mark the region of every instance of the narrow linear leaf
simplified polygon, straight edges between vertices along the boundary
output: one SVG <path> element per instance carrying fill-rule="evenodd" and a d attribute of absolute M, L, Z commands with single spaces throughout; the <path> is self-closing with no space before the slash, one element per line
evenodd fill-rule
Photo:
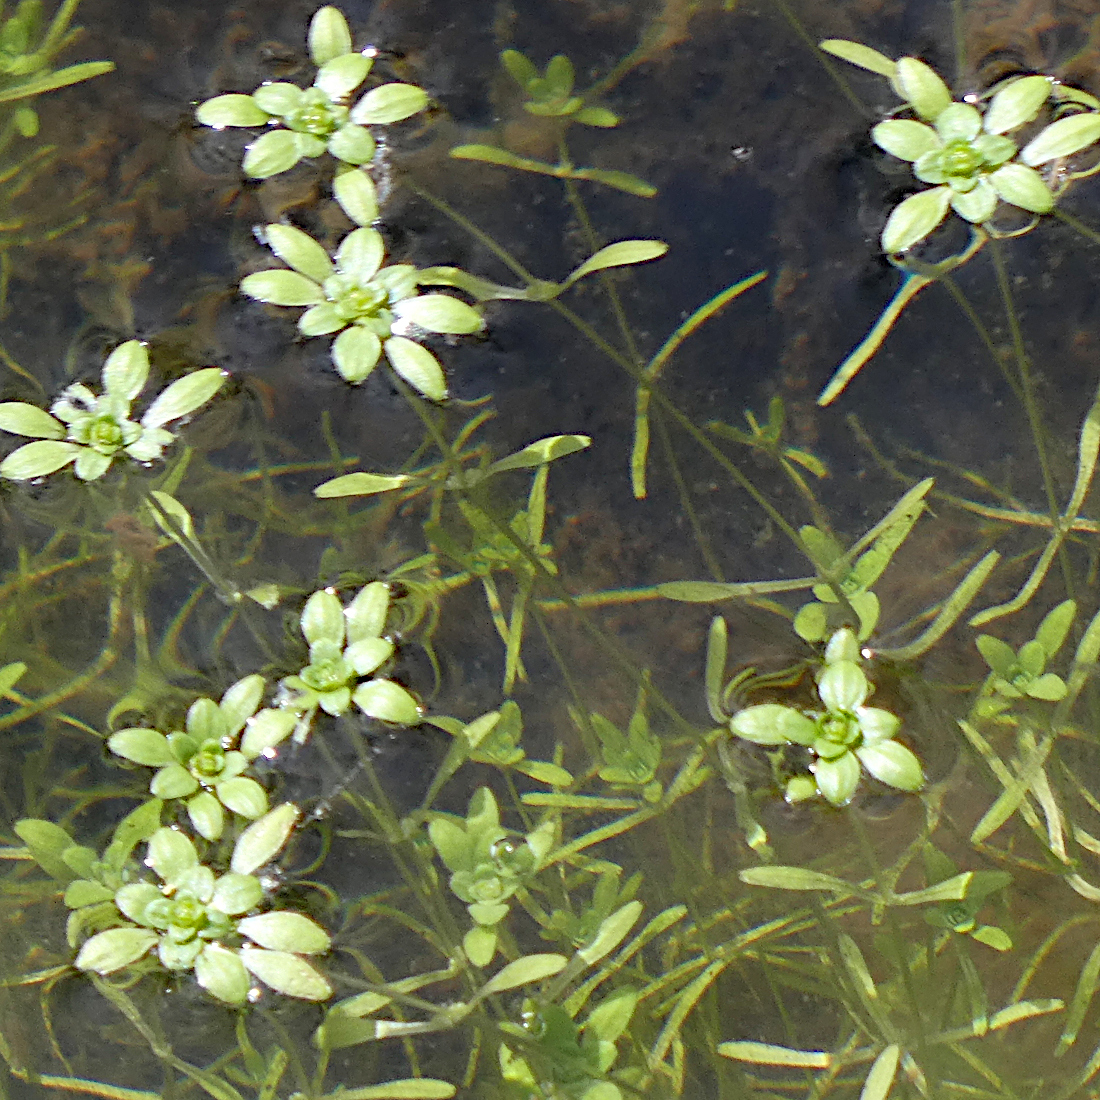
<path fill-rule="evenodd" d="M 799 1050 L 765 1043 L 744 1041 L 734 1041 L 720 1043 L 717 1049 L 719 1054 L 735 1060 L 754 1064 L 782 1066 L 813 1069 L 828 1069 L 832 1064 L 832 1056 L 829 1052 Z"/>

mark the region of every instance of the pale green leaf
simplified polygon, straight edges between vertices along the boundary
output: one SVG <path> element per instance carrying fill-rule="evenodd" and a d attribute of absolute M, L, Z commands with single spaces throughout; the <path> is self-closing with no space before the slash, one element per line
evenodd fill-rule
<path fill-rule="evenodd" d="M 245 947 L 239 951 L 239 957 L 249 971 L 271 988 L 285 995 L 310 1001 L 320 1001 L 328 999 L 332 994 L 332 988 L 328 980 L 307 961 L 293 953 Z"/>
<path fill-rule="evenodd" d="M 294 166 L 301 157 L 297 133 L 284 129 L 267 131 L 250 144 L 247 148 L 242 167 L 245 173 L 254 178 L 264 179 L 285 171 Z"/>
<path fill-rule="evenodd" d="M 334 197 L 349 218 L 359 226 L 368 226 L 378 218 L 378 204 L 375 186 L 365 171 L 355 168 L 344 167 L 336 172 L 333 184 Z"/>
<path fill-rule="evenodd" d="M 254 127 L 266 124 L 270 116 L 249 94 L 227 94 L 215 97 L 200 104 L 196 112 L 196 117 L 199 123 L 218 129 L 229 127 Z"/>
<path fill-rule="evenodd" d="M 611 268 L 637 264 L 649 261 L 664 255 L 669 250 L 666 242 L 654 240 L 624 240 L 606 246 L 600 249 L 574 270 L 566 279 L 562 285 L 567 288 L 578 280 L 594 272 Z"/>
<path fill-rule="evenodd" d="M 194 830 L 205 839 L 212 841 L 220 839 L 224 830 L 225 814 L 222 803 L 211 792 L 202 790 L 187 801 L 187 813 Z"/>
<path fill-rule="evenodd" d="M 0 402 L 0 429 L 15 434 L 35 439 L 54 440 L 63 440 L 68 432 L 65 425 L 44 410 L 32 404 L 21 402 Z"/>
<path fill-rule="evenodd" d="M 360 283 L 364 284 L 372 280 L 382 265 L 385 255 L 385 245 L 381 234 L 373 228 L 363 227 L 352 231 L 343 238 L 336 254 L 336 266 L 341 273 L 350 276 Z"/>
<path fill-rule="evenodd" d="M 22 676 L 26 672 L 27 666 L 24 662 L 12 662 L 0 668 L 0 695 L 5 695 L 10 692 L 14 685 Z"/>
<path fill-rule="evenodd" d="M 828 39 L 818 43 L 822 50 L 867 70 L 877 73 L 893 80 L 896 73 L 897 63 L 879 52 L 865 45 L 853 41 L 838 39 Z"/>
<path fill-rule="evenodd" d="M 457 1092 L 456 1086 L 442 1080 L 431 1078 L 410 1078 L 395 1080 L 374 1085 L 350 1088 L 342 1088 L 339 1093 L 339 1100 L 450 1100 Z"/>
<path fill-rule="evenodd" d="M 247 827 L 236 842 L 231 861 L 231 870 L 239 874 L 248 875 L 274 858 L 282 849 L 294 828 L 300 814 L 298 807 L 291 803 L 283 803 Z"/>
<path fill-rule="evenodd" d="M 1076 114 L 1057 120 L 1045 128 L 1027 144 L 1019 156 L 1023 164 L 1034 167 L 1052 160 L 1069 156 L 1080 151 L 1100 139 L 1100 112 L 1089 111 Z"/>
<path fill-rule="evenodd" d="M 302 954 L 319 954 L 328 951 L 332 942 L 327 932 L 309 918 L 297 912 L 283 910 L 244 918 L 238 924 L 238 931 L 261 947 L 277 951 L 286 951 Z"/>
<path fill-rule="evenodd" d="M 314 81 L 314 85 L 335 101 L 341 100 L 357 88 L 366 78 L 372 66 L 372 61 L 360 53 L 345 52 L 332 58 L 321 65 Z"/>
<path fill-rule="evenodd" d="M 374 679 L 361 684 L 356 689 L 353 695 L 353 700 L 360 710 L 370 717 L 383 721 L 405 726 L 412 726 L 421 723 L 421 714 L 417 702 L 407 690 L 394 682 L 384 679 Z"/>
<path fill-rule="evenodd" d="M 207 367 L 190 373 L 172 383 L 159 395 L 141 418 L 141 425 L 146 428 L 159 428 L 172 421 L 186 416 L 194 412 L 207 402 L 222 388 L 228 377 L 227 373 L 216 367 Z"/>
<path fill-rule="evenodd" d="M 984 116 L 983 129 L 991 134 L 1004 134 L 1029 122 L 1035 117 L 1051 93 L 1052 78 L 1042 75 L 1033 75 L 1016 80 L 1000 90 L 992 98 Z"/>
<path fill-rule="evenodd" d="M 39 440 L 19 447 L 5 458 L 0 465 L 0 476 L 15 480 L 27 480 L 45 476 L 60 469 L 77 458 L 85 448 L 73 443 L 51 440 Z"/>
<path fill-rule="evenodd" d="M 333 264 L 324 248 L 309 235 L 293 226 L 276 223 L 265 226 L 264 239 L 273 252 L 289 266 L 319 285 L 333 273 Z"/>
<path fill-rule="evenodd" d="M 199 864 L 198 856 L 193 843 L 185 834 L 173 828 L 163 827 L 156 830 L 149 840 L 147 862 L 165 882 L 171 883 Z"/>
<path fill-rule="evenodd" d="M 376 334 L 361 326 L 353 326 L 346 329 L 337 336 L 332 345 L 331 354 L 335 366 L 341 377 L 351 384 L 358 384 L 365 380 L 378 363 L 381 354 L 382 342 Z M 392 339 L 386 343 L 393 343 Z"/>
<path fill-rule="evenodd" d="M 292 83 L 279 81 L 264 84 L 255 91 L 252 97 L 256 104 L 270 115 L 286 117 L 301 106 L 304 96 L 302 89 Z"/>
<path fill-rule="evenodd" d="M 747 884 L 771 888 L 797 891 L 818 890 L 828 891 L 844 896 L 849 896 L 858 892 L 857 888 L 842 880 L 830 875 L 794 866 L 761 866 L 742 870 L 739 874 L 741 881 Z"/>
<path fill-rule="evenodd" d="M 424 109 L 428 103 L 428 93 L 419 86 L 403 83 L 386 83 L 368 91 L 352 109 L 350 117 L 353 123 L 361 125 L 373 125 L 388 124 L 404 120 Z"/>
<path fill-rule="evenodd" d="M 951 207 L 957 214 L 973 224 L 980 224 L 991 218 L 997 206 L 999 198 L 997 191 L 987 180 L 980 179 L 970 192 L 953 192 L 951 196 Z"/>
<path fill-rule="evenodd" d="M 106 975 L 126 967 L 147 953 L 159 940 L 158 932 L 150 929 L 127 927 L 106 930 L 94 936 L 83 945 L 73 965 L 78 969 Z"/>
<path fill-rule="evenodd" d="M 1072 600 L 1066 600 L 1055 607 L 1045 616 L 1036 632 L 1035 639 L 1041 646 L 1048 660 L 1054 657 L 1064 644 L 1076 614 L 1076 603 Z"/>
<path fill-rule="evenodd" d="M 307 601 L 301 615 L 300 622 L 302 632 L 310 646 L 322 640 L 342 647 L 345 636 L 345 623 L 343 606 L 334 592 L 326 589 L 313 593 Z"/>
<path fill-rule="evenodd" d="M 68 882 L 75 877 L 74 871 L 62 860 L 62 853 L 74 846 L 73 840 L 65 830 L 52 822 L 40 819 L 20 819 L 14 825 L 14 831 L 27 847 L 31 855 L 48 875 L 62 882 Z"/>
<path fill-rule="evenodd" d="M 897 1070 L 900 1054 L 900 1049 L 897 1044 L 889 1044 L 876 1058 L 869 1072 L 860 1095 L 860 1100 L 886 1100 L 892 1087 Z"/>
<path fill-rule="evenodd" d="M 894 80 L 895 86 L 899 92 L 922 118 L 932 121 L 952 103 L 950 91 L 938 74 L 922 61 L 911 56 L 898 59 Z"/>
<path fill-rule="evenodd" d="M 229 1005 L 243 1005 L 247 1000 L 251 982 L 247 972 L 237 953 L 216 944 L 205 944 L 194 964 L 194 973 L 199 985 L 217 999 Z"/>
<path fill-rule="evenodd" d="M 524 956 L 508 964 L 494 975 L 479 992 L 479 997 L 485 997 L 539 981 L 558 973 L 567 965 L 568 961 L 562 954 L 535 954 Z"/>
<path fill-rule="evenodd" d="M 469 959 L 475 966 L 484 967 L 488 965 L 496 954 L 497 942 L 497 932 L 493 929 L 478 925 L 470 929 L 463 937 L 463 949 Z"/>
<path fill-rule="evenodd" d="M 84 481 L 96 480 L 106 472 L 112 461 L 112 456 L 100 453 L 90 448 L 82 447 L 76 457 L 74 471 L 77 478 Z M 50 444 L 58 447 L 61 444 Z"/>
<path fill-rule="evenodd" d="M 125 403 L 127 407 L 145 386 L 149 372 L 149 357 L 146 349 L 138 340 L 131 340 L 123 343 L 113 350 L 106 360 L 102 372 L 104 387 L 107 393 Z"/>
<path fill-rule="evenodd" d="M 543 438 L 506 457 L 491 464 L 487 471 L 487 475 L 510 470 L 534 468 L 582 450 L 591 445 L 591 438 L 583 435 L 557 435 Z"/>
<path fill-rule="evenodd" d="M 1039 173 L 1021 164 L 1010 163 L 1002 166 L 989 175 L 989 182 L 1003 200 L 1030 212 L 1038 214 L 1050 213 L 1054 206 L 1054 196 Z"/>
<path fill-rule="evenodd" d="M 385 628 L 387 615 L 390 603 L 390 589 L 384 582 L 376 581 L 364 586 L 355 596 L 345 611 L 347 636 L 349 642 L 354 643 L 370 638 L 379 638 Z"/>
<path fill-rule="evenodd" d="M 344 16 L 336 7 L 326 5 L 318 10 L 311 19 L 308 34 L 308 41 L 311 59 L 315 65 L 321 66 L 335 58 L 352 51 L 352 38 L 350 29 Z"/>
<path fill-rule="evenodd" d="M 165 736 L 156 730 L 144 728 L 127 728 L 112 734 L 107 743 L 109 749 L 117 755 L 144 766 L 159 767 L 173 763 L 175 760 Z"/>
<path fill-rule="evenodd" d="M 732 1059 L 753 1064 L 783 1066 L 811 1069 L 828 1069 L 832 1064 L 832 1056 L 829 1052 L 799 1050 L 765 1043 L 744 1041 L 719 1043 L 717 1050 L 719 1054 Z"/>
<path fill-rule="evenodd" d="M 281 306 L 302 306 L 318 304 L 325 300 L 321 287 L 305 276 L 293 271 L 278 269 L 268 269 L 245 277 L 240 284 L 241 292 L 260 301 Z"/>
<path fill-rule="evenodd" d="M 971 895 L 970 887 L 975 877 L 975 872 L 963 872 L 949 877 L 928 887 L 896 895 L 894 899 L 895 903 L 903 905 L 914 905 L 961 900 Z"/>
<path fill-rule="evenodd" d="M 290 736 L 294 729 L 298 717 L 292 710 L 276 709 L 264 709 L 247 722 L 240 744 L 240 750 L 247 759 L 252 760 L 260 756 L 266 756 Z"/>
<path fill-rule="evenodd" d="M 222 912 L 234 916 L 244 913 L 260 904 L 263 898 L 263 886 L 257 878 L 251 875 L 228 872 L 218 878 L 215 884 L 211 904 Z"/>
<path fill-rule="evenodd" d="M 906 198 L 892 211 L 882 232 L 881 245 L 885 253 L 897 253 L 906 251 L 934 230 L 943 220 L 946 214 L 951 195 L 951 189 L 944 186 L 921 191 Z"/>
<path fill-rule="evenodd" d="M 936 132 L 930 127 L 914 120 L 892 119 L 877 124 L 871 131 L 872 140 L 885 151 L 901 159 L 911 162 L 915 161 L 928 152 L 941 148 L 942 143 Z"/>
<path fill-rule="evenodd" d="M 402 337 L 391 337 L 384 342 L 384 351 L 394 371 L 419 393 L 430 400 L 438 402 L 446 399 L 447 389 L 442 367 L 434 355 L 427 349 L 409 339 Z"/>
<path fill-rule="evenodd" d="M 262 699 L 266 685 L 263 676 L 256 674 L 251 674 L 237 681 L 226 690 L 218 705 L 225 722 L 228 736 L 236 736 L 244 727 L 246 720 L 254 714 Z"/>
<path fill-rule="evenodd" d="M 911 792 L 919 791 L 924 786 L 924 776 L 919 759 L 906 747 L 899 742 L 889 739 L 868 743 L 855 750 L 857 757 L 869 773 L 882 782 L 896 789 Z"/>
<path fill-rule="evenodd" d="M 314 495 L 322 499 L 355 496 L 368 496 L 401 488 L 411 480 L 410 475 L 385 475 L 362 472 L 357 472 L 337 477 L 318 485 L 313 491 Z"/>
<path fill-rule="evenodd" d="M 643 907 L 639 901 L 631 901 L 619 908 L 602 921 L 593 939 L 577 952 L 577 956 L 589 965 L 593 965 L 612 951 L 619 945 L 639 918 Z"/>
<path fill-rule="evenodd" d="M 327 145 L 328 151 L 341 162 L 356 166 L 367 164 L 373 159 L 376 151 L 375 139 L 369 130 L 362 126 L 347 123 L 329 138 Z"/>
<path fill-rule="evenodd" d="M 192 518 L 186 508 L 177 500 L 167 493 L 153 489 L 150 494 L 154 506 L 150 506 L 150 511 L 158 525 L 171 538 L 178 541 L 181 537 L 185 539 L 194 539 L 195 535 Z"/>
<path fill-rule="evenodd" d="M 218 784 L 217 795 L 221 803 L 235 814 L 248 819 L 256 819 L 268 811 L 268 803 L 266 793 L 260 784 L 247 776 L 237 776 Z"/>
<path fill-rule="evenodd" d="M 434 293 L 407 298 L 399 302 L 392 309 L 398 318 L 410 322 L 430 332 L 452 334 L 469 334 L 479 332 L 484 326 L 484 322 L 477 310 L 456 298 L 446 294 Z"/>

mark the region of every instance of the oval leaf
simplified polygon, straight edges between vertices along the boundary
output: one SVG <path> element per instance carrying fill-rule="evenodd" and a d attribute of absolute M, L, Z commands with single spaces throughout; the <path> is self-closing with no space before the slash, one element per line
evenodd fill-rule
<path fill-rule="evenodd" d="M 562 285 L 568 287 L 581 278 L 596 271 L 646 262 L 664 255 L 669 250 L 666 242 L 655 240 L 624 240 L 606 246 L 600 249 L 571 273 Z"/>
<path fill-rule="evenodd" d="M 172 383 L 159 395 L 141 418 L 141 425 L 146 428 L 159 428 L 173 420 L 181 418 L 195 411 L 208 401 L 221 389 L 228 377 L 227 373 L 215 366 L 194 371 Z"/>
<path fill-rule="evenodd" d="M 818 43 L 822 50 L 858 66 L 893 80 L 896 73 L 897 63 L 879 52 L 863 44 L 847 40 L 829 39 Z"/>
<path fill-rule="evenodd" d="M 83 945 L 74 963 L 77 969 L 94 972 L 104 976 L 125 967 L 143 956 L 157 943 L 159 936 L 155 930 L 133 927 L 106 930 L 94 936 Z"/>
<path fill-rule="evenodd" d="M 237 953 L 215 944 L 206 944 L 195 961 L 194 972 L 199 985 L 217 999 L 227 1004 L 241 1005 L 246 1002 L 251 983 L 248 973 Z"/>
<path fill-rule="evenodd" d="M 264 236 L 266 242 L 275 254 L 292 268 L 317 283 L 321 283 L 333 273 L 333 265 L 325 249 L 305 232 L 292 226 L 275 223 L 265 227 Z"/>
<path fill-rule="evenodd" d="M 428 331 L 449 334 L 469 334 L 481 331 L 484 326 L 483 318 L 474 308 L 450 295 L 436 293 L 411 297 L 396 304 L 394 308 L 395 315 Z"/>
<path fill-rule="evenodd" d="M 196 112 L 196 118 L 202 124 L 218 129 L 229 127 L 252 127 L 266 124 L 270 116 L 255 101 L 251 95 L 243 94 L 227 94 L 215 97 L 200 104 Z"/>
<path fill-rule="evenodd" d="M 383 679 L 375 679 L 359 685 L 353 696 L 354 703 L 368 716 L 380 720 L 411 727 L 420 723 L 421 715 L 416 701 L 409 692 L 394 682 Z"/>
<path fill-rule="evenodd" d="M 298 135 L 291 131 L 279 129 L 267 132 L 263 134 L 248 146 L 242 165 L 244 172 L 251 177 L 260 179 L 267 178 L 287 170 L 297 163 L 301 155 L 299 146 Z"/>
<path fill-rule="evenodd" d="M 950 187 L 937 187 L 910 195 L 892 211 L 882 232 L 881 245 L 885 253 L 897 253 L 906 251 L 934 230 L 943 220 L 946 214 L 951 195 Z"/>
<path fill-rule="evenodd" d="M 391 337 L 384 342 L 384 351 L 395 372 L 423 396 L 433 401 L 443 401 L 447 395 L 447 389 L 442 368 L 438 360 L 430 351 L 409 339 L 401 337 Z"/>
<path fill-rule="evenodd" d="M 985 114 L 983 127 L 986 132 L 992 134 L 1003 134 L 1032 120 L 1049 97 L 1052 86 L 1051 78 L 1041 75 L 1033 75 L 1014 81 L 994 95 Z"/>
<path fill-rule="evenodd" d="M 1033 167 L 1061 157 L 1069 156 L 1100 140 L 1100 112 L 1083 112 L 1053 122 L 1038 134 L 1022 151 L 1020 159 L 1024 164 Z"/>
<path fill-rule="evenodd" d="M 246 947 L 239 950 L 240 959 L 250 972 L 273 989 L 288 996 L 311 1001 L 327 1000 L 332 994 L 332 987 L 324 976 L 305 960 L 293 953 Z"/>
<path fill-rule="evenodd" d="M 990 183 L 999 196 L 1005 201 L 1032 213 L 1041 214 L 1049 213 L 1054 208 L 1054 197 L 1039 173 L 1032 169 L 1016 163 L 1010 163 L 999 168 L 988 177 Z"/>
<path fill-rule="evenodd" d="M 319 304 L 324 300 L 323 292 L 317 284 L 298 272 L 275 269 L 269 269 L 245 277 L 240 284 L 241 292 L 260 301 L 281 306 L 303 306 Z"/>
<path fill-rule="evenodd" d="M 245 918 L 238 923 L 238 931 L 261 947 L 278 951 L 288 951 L 300 954 L 318 954 L 328 951 L 331 946 L 330 936 L 319 925 L 302 914 L 289 911 L 278 911 Z"/>
<path fill-rule="evenodd" d="M 583 435 L 559 435 L 544 438 L 536 441 L 517 452 L 491 464 L 487 473 L 492 474 L 508 470 L 534 468 L 582 450 L 591 445 L 591 438 Z"/>
<path fill-rule="evenodd" d="M 347 168 L 337 172 L 333 184 L 334 197 L 349 218 L 359 226 L 368 226 L 378 218 L 378 203 L 376 190 L 372 180 L 363 170 L 356 168 Z"/>
<path fill-rule="evenodd" d="M 338 9 L 332 6 L 324 6 L 315 13 L 311 20 L 308 33 L 308 41 L 312 62 L 319 67 L 335 58 L 352 51 L 352 36 L 345 17 Z"/>
<path fill-rule="evenodd" d="M 363 96 L 351 111 L 351 122 L 361 125 L 375 125 L 392 123 L 406 119 L 424 109 L 428 103 L 428 93 L 418 86 L 404 83 L 387 83 L 372 89 Z"/>
<path fill-rule="evenodd" d="M 914 120 L 894 119 L 879 123 L 871 131 L 872 140 L 883 150 L 901 159 L 911 162 L 915 161 L 925 154 L 940 149 L 943 144 L 933 128 Z"/>
<path fill-rule="evenodd" d="M 116 754 L 130 761 L 149 767 L 160 767 L 176 762 L 168 742 L 164 735 L 152 729 L 140 728 L 127 728 L 116 732 L 107 740 L 108 748 Z"/>
<path fill-rule="evenodd" d="M 317 486 L 313 491 L 314 495 L 322 499 L 355 496 L 366 496 L 398 489 L 410 481 L 409 475 L 384 475 L 361 472 L 356 472 L 331 479 Z"/>
<path fill-rule="evenodd" d="M 49 440 L 63 440 L 68 431 L 64 424 L 37 406 L 23 402 L 0 402 L 0 429 L 30 438 Z"/>
<path fill-rule="evenodd" d="M 27 480 L 48 475 L 60 469 L 77 458 L 85 448 L 73 443 L 50 440 L 39 440 L 20 447 L 5 458 L 0 465 L 0 476 L 15 480 Z"/>
<path fill-rule="evenodd" d="M 932 121 L 952 103 L 950 93 L 946 85 L 936 72 L 918 58 L 904 57 L 898 60 L 894 82 L 898 91 L 922 118 Z"/>
<path fill-rule="evenodd" d="M 271 860 L 282 850 L 301 813 L 295 804 L 285 803 L 270 811 L 247 827 L 235 843 L 230 869 L 237 874 L 248 875 Z"/>
<path fill-rule="evenodd" d="M 524 956 L 507 965 L 493 976 L 479 992 L 479 997 L 484 997 L 539 981 L 558 973 L 567 965 L 569 959 L 559 954 L 548 953 Z"/>

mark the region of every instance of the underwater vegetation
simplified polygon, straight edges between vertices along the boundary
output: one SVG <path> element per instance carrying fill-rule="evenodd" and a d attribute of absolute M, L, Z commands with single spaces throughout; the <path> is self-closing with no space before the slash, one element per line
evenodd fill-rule
<path fill-rule="evenodd" d="M 557 49 L 499 50 L 498 117 L 459 125 L 424 60 L 372 42 L 333 5 L 313 12 L 300 45 L 257 84 L 223 68 L 189 123 L 233 152 L 222 225 L 237 226 L 232 284 L 178 306 L 183 316 L 242 310 L 281 362 L 313 364 L 304 380 L 210 363 L 187 330 L 96 335 L 59 370 L 3 355 L 0 726 L 5 738 L 0 1041 L 0 1094 L 254 1100 L 629 1100 L 634 1097 L 1091 1098 L 1100 1091 L 1100 830 L 1096 469 L 1100 453 L 1097 365 L 1052 393 L 1046 347 L 1023 307 L 1087 277 L 1056 269 L 1031 279 L 1037 240 L 1098 240 L 1071 205 L 1100 165 L 1100 99 L 1054 70 L 1001 72 L 981 86 L 965 61 L 965 4 L 953 11 L 960 76 L 950 82 L 925 60 L 811 32 L 780 0 L 775 10 L 826 96 L 852 108 L 846 162 L 868 163 L 878 221 L 857 243 L 863 260 L 903 279 L 870 332 L 808 403 L 777 364 L 758 381 L 768 416 L 746 407 L 750 386 L 723 374 L 723 421 L 674 378 L 719 325 L 765 329 L 799 279 L 767 270 L 728 271 L 702 302 L 639 295 L 681 246 L 619 227 L 652 224 L 660 187 L 627 170 L 634 76 L 691 41 L 695 19 L 749 25 L 736 3 L 703 12 L 670 2 L 645 21 L 636 47 L 603 73 Z M 885 408 L 842 421 L 832 401 L 860 401 L 876 369 L 939 366 L 933 285 L 962 319 L 967 370 L 997 368 L 982 426 L 1016 465 L 991 471 L 899 443 Z M 0 105 L 13 104 L 7 142 L 32 139 L 52 100 L 25 101 L 110 70 L 109 62 L 55 68 L 76 4 L 67 0 L 47 25 L 41 3 L 25 0 L 0 25 Z M 567 371 L 598 377 L 606 409 L 589 421 L 534 388 L 517 400 L 488 368 L 518 327 Z M 568 249 L 524 209 L 518 242 L 488 218 L 525 187 L 549 188 L 572 228 Z M 601 539 L 628 513 L 655 532 L 642 576 L 600 570 Z M 9 273 L 61 228 L 29 220 L 0 250 Z M 1027 430 L 1023 442 L 989 427 L 1007 404 Z"/>

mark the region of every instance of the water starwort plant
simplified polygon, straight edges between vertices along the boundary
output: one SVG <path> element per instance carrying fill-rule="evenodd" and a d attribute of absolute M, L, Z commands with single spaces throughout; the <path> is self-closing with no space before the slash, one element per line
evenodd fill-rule
<path fill-rule="evenodd" d="M 217 367 L 202 368 L 172 383 L 155 398 L 137 423 L 130 418 L 132 404 L 146 386 L 150 367 L 147 349 L 135 339 L 119 346 L 108 356 L 102 371 L 102 393 L 98 396 L 82 382 L 67 387 L 48 412 L 26 402 L 0 402 L 0 429 L 37 440 L 16 449 L 0 463 L 0 475 L 15 480 L 28 480 L 51 474 L 73 462 L 77 478 L 88 482 L 102 477 L 121 453 L 142 464 L 157 460 L 176 436 L 164 426 L 196 412 L 222 388 L 228 376 Z"/>
<path fill-rule="evenodd" d="M 325 589 L 311 595 L 300 616 L 300 628 L 309 646 L 309 662 L 300 672 L 281 681 L 283 707 L 300 715 L 295 739 L 304 740 L 317 708 L 334 717 L 344 714 L 353 704 L 368 717 L 407 726 L 419 724 L 421 716 L 417 702 L 405 688 L 382 676 L 365 679 L 387 662 L 394 652 L 394 643 L 384 635 L 390 596 L 387 585 L 375 581 L 359 590 L 345 609 L 335 591 Z"/>
<path fill-rule="evenodd" d="M 318 242 L 293 226 L 274 224 L 265 227 L 265 242 L 293 270 L 269 269 L 249 275 L 241 283 L 242 292 L 260 301 L 281 306 L 309 306 L 297 324 L 303 336 L 336 335 L 330 352 L 339 375 L 352 384 L 362 383 L 375 368 L 383 352 L 395 372 L 420 394 L 436 402 L 448 395 L 442 366 L 432 353 L 405 334 L 419 331 L 446 334 L 469 334 L 479 332 L 485 324 L 477 310 L 449 294 L 418 294 L 418 281 L 426 277 L 410 264 L 383 265 L 386 249 L 380 233 L 370 227 L 357 228 L 345 237 L 332 260 Z"/>
<path fill-rule="evenodd" d="M 871 138 L 885 151 L 912 163 L 915 177 L 921 182 L 937 185 L 905 198 L 890 214 L 880 240 L 886 253 L 902 253 L 915 246 L 941 224 L 950 208 L 967 221 L 988 227 L 1000 200 L 1036 216 L 1051 212 L 1057 196 L 1037 168 L 1077 153 L 1100 140 L 1100 112 L 1087 108 L 1051 123 L 1031 139 L 1021 153 L 1009 133 L 1029 125 L 1055 95 L 1053 79 L 1039 74 L 1008 81 L 985 103 L 973 96 L 974 102 L 954 102 L 946 85 L 936 72 L 918 58 L 902 57 L 895 62 L 864 45 L 843 40 L 822 41 L 821 48 L 854 64 L 886 76 L 894 89 L 918 119 L 890 119 L 874 126 Z"/>
<path fill-rule="evenodd" d="M 288 170 L 304 158 L 315 158 L 327 152 L 339 162 L 356 167 L 370 163 L 375 153 L 376 143 L 368 127 L 402 121 L 423 110 L 428 104 L 428 94 L 419 86 L 401 83 L 386 83 L 370 90 L 349 108 L 348 98 L 366 79 L 373 65 L 373 56 L 353 51 L 351 34 L 343 14 L 333 7 L 322 8 L 314 15 L 309 31 L 310 55 L 319 70 L 311 87 L 304 89 L 287 82 L 268 82 L 251 94 L 233 93 L 217 96 L 200 104 L 195 115 L 200 123 L 213 127 L 269 128 L 248 146 L 242 168 L 252 178 L 264 179 Z"/>
<path fill-rule="evenodd" d="M 924 776 L 918 757 L 894 738 L 900 727 L 900 718 L 886 710 L 863 705 L 873 690 L 861 666 L 858 640 L 852 630 L 844 628 L 830 638 L 816 686 L 824 710 L 804 711 L 779 703 L 756 704 L 740 711 L 730 719 L 730 730 L 740 738 L 765 746 L 801 745 L 807 747 L 815 758 L 809 766 L 813 779 L 799 775 L 790 778 L 785 793 L 790 802 L 820 795 L 837 807 L 849 802 L 857 790 L 862 768 L 887 785 L 905 791 L 918 791 L 924 784 Z"/>
<path fill-rule="evenodd" d="M 208 698 L 197 699 L 187 711 L 185 730 L 163 734 L 151 728 L 127 728 L 116 731 L 107 741 L 112 752 L 132 762 L 158 769 L 150 784 L 151 795 L 162 800 L 184 799 L 191 823 L 198 834 L 208 840 L 220 839 L 225 825 L 225 810 L 246 819 L 257 819 L 269 810 L 266 792 L 255 779 L 243 774 L 258 756 L 269 753 L 292 733 L 295 723 L 294 714 L 269 708 L 256 714 L 265 689 L 264 677 L 253 674 L 228 687 L 219 704 Z"/>
<path fill-rule="evenodd" d="M 326 953 L 332 943 L 327 933 L 308 917 L 294 911 L 273 911 L 243 916 L 261 906 L 265 894 L 260 880 L 249 871 L 234 869 L 220 875 L 200 862 L 195 846 L 184 834 L 162 827 L 149 839 L 147 861 L 161 883 L 135 882 L 120 886 L 113 899 L 120 917 L 119 926 L 95 934 L 83 945 L 74 964 L 79 969 L 107 975 L 131 966 L 155 949 L 158 961 L 168 972 L 194 971 L 198 983 L 221 1002 L 237 1005 L 246 1003 L 252 984 L 250 974 L 285 995 L 311 1000 L 324 1000 L 331 995 L 331 986 L 304 956 Z M 255 835 L 245 831 L 234 849 L 234 868 L 241 867 Z"/>

